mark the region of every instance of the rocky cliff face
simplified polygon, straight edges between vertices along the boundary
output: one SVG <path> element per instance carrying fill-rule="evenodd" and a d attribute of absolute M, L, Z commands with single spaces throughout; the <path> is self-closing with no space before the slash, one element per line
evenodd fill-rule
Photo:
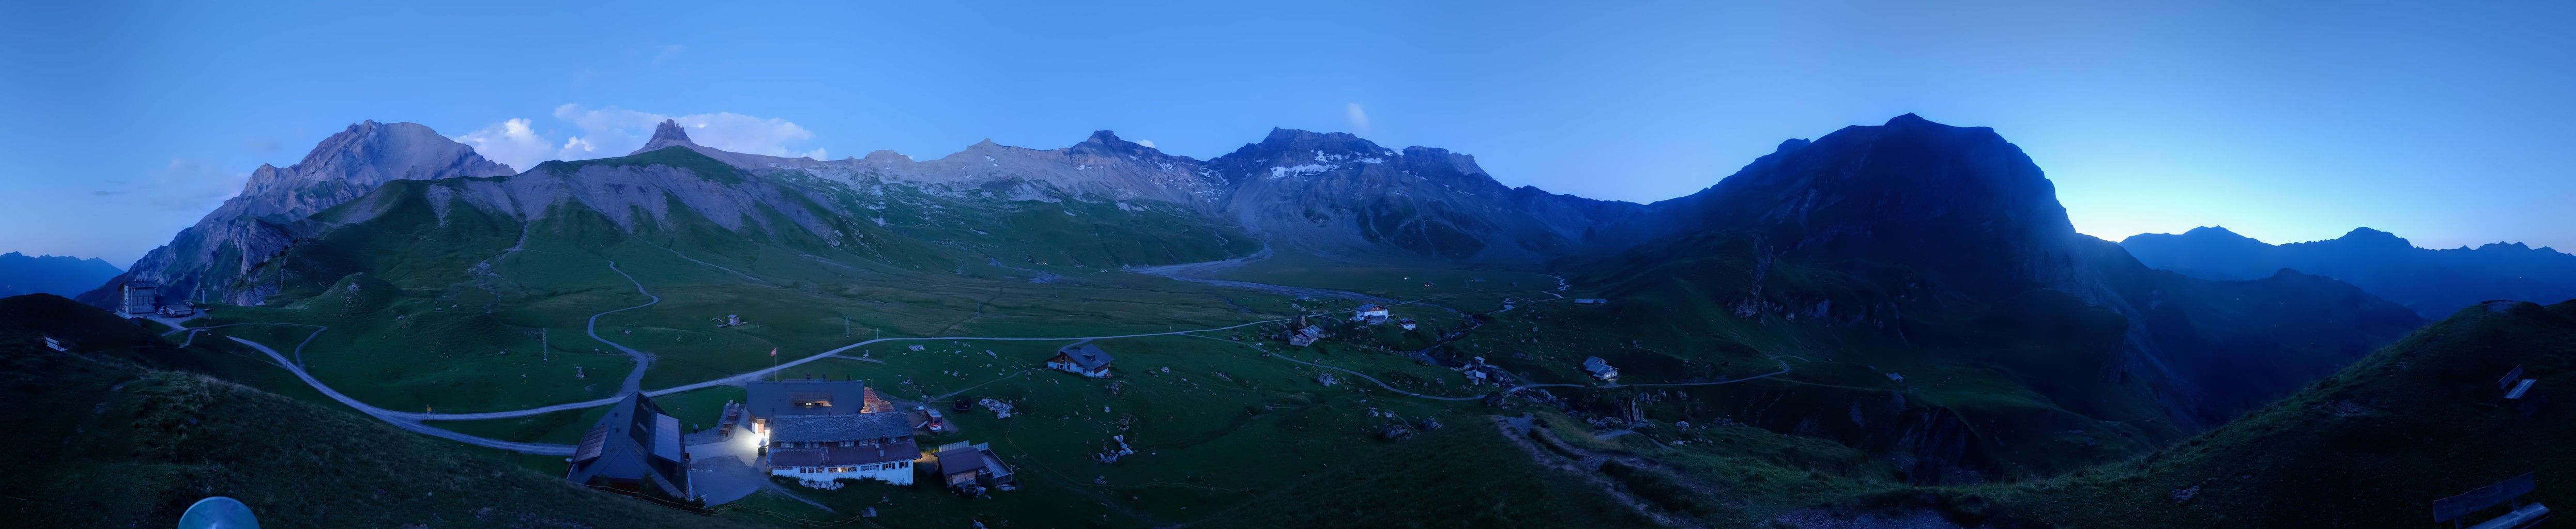
<path fill-rule="evenodd" d="M 1328 254 L 1391 255 L 1532 265 L 1577 247 L 1594 229 L 1639 210 L 1636 204 L 1596 200 L 1500 185 L 1465 155 L 1434 148 L 1389 149 L 1349 134 L 1276 129 L 1265 139 L 1209 161 L 1173 155 L 1099 131 L 1071 147 L 1042 150 L 980 142 L 956 154 L 923 162 L 885 150 L 859 158 L 821 161 L 729 153 L 688 144 L 683 128 L 665 123 L 645 149 L 683 145 L 746 170 L 788 169 L 855 184 L 870 181 L 916 184 L 953 193 L 993 192 L 1030 200 L 1051 200 L 1055 191 L 1116 201 L 1155 201 L 1177 204 L 1258 233 L 1271 242 Z"/>
<path fill-rule="evenodd" d="M 1580 244 L 1591 229 L 1636 210 L 1636 204 L 1600 201 L 1503 186 L 1475 164 L 1474 157 L 1425 146 L 1391 150 L 1349 134 L 1276 129 L 1266 138 L 1208 162 L 1208 171 L 1228 184 L 1225 215 L 1274 238 L 1330 254 L 1378 251 L 1444 259 L 1499 262 L 1535 262 L 1563 254 Z"/>
<path fill-rule="evenodd" d="M 98 306 L 113 302 L 122 286 L 132 280 L 158 281 L 166 299 L 182 299 L 246 305 L 259 303 L 274 286 L 265 287 L 244 275 L 293 244 L 296 236 L 284 226 L 359 197 L 391 181 L 510 175 L 513 169 L 478 156 L 469 146 L 449 140 L 422 124 L 364 121 L 326 138 L 298 163 L 285 168 L 264 165 L 253 172 L 242 191 L 165 245 L 146 254 L 124 273 L 78 299 Z"/>

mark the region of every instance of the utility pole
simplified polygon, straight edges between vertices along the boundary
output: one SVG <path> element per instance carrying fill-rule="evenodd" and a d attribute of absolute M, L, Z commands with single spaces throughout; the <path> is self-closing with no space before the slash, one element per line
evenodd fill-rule
<path fill-rule="evenodd" d="M 548 360 L 549 358 L 550 346 L 547 337 L 548 329 L 541 327 L 541 361 Z"/>

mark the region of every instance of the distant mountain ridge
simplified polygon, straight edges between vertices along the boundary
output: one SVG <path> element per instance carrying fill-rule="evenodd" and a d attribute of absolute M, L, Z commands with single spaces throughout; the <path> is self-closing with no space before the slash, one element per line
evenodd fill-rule
<path fill-rule="evenodd" d="M 0 297 L 37 293 L 46 293 L 69 296 L 92 289 L 123 271 L 101 259 L 50 255 L 30 256 L 14 251 L 0 255 Z"/>
<path fill-rule="evenodd" d="M 2449 249 L 2420 248 L 2394 234 L 2363 227 L 2335 239 L 2274 245 L 2240 235 L 2221 227 L 2199 227 L 2181 234 L 2141 234 L 2122 240 L 2121 245 L 2146 265 L 2206 279 L 2242 279 L 2268 276 L 2284 268 L 2339 279 L 2406 306 L 2428 317 L 2438 317 L 2480 302 L 2501 299 L 2549 303 L 2576 299 L 2576 256 L 2545 247 L 2534 248 L 2520 243 L 2499 243 Z"/>

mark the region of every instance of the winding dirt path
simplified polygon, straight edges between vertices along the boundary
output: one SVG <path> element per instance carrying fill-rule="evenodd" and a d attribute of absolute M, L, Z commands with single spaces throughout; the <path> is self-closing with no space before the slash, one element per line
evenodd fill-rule
<path fill-rule="evenodd" d="M 616 267 L 612 259 L 608 264 L 609 268 L 630 281 L 639 293 L 647 296 L 651 300 L 644 304 L 601 312 L 589 316 L 585 331 L 590 337 L 629 355 L 634 360 L 636 367 L 621 383 L 620 395 L 639 391 L 642 378 L 653 362 L 655 357 L 651 354 L 603 338 L 596 333 L 596 323 L 600 317 L 608 314 L 647 307 L 657 304 L 661 301 L 659 297 L 649 293 L 639 281 Z"/>

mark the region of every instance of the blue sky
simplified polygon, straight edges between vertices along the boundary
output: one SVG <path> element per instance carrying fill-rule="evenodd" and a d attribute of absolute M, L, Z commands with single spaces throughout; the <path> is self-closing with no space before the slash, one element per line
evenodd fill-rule
<path fill-rule="evenodd" d="M 2080 231 L 2108 238 L 2218 224 L 2273 243 L 2328 238 L 2367 225 L 2438 247 L 2506 240 L 2576 249 L 2576 30 L 2576 2 L 2377 5 L 2345 2 L 1695 2 L 1656 6 L 1375 2 L 789 4 L 690 3 L 577 6 L 538 2 L 269 6 L 6 2 L 0 12 L 0 202 L 0 250 L 102 257 L 123 266 L 212 208 L 260 163 L 290 165 L 321 138 L 361 119 L 420 122 L 511 162 L 580 154 L 578 138 L 614 155 L 641 141 L 638 123 L 666 116 L 708 125 L 701 142 L 743 150 L 845 157 L 883 148 L 931 159 L 981 140 L 1051 149 L 1103 128 L 1195 158 L 1221 155 L 1278 127 L 1355 132 L 1388 146 L 1429 145 L 1471 154 L 1501 182 L 1606 199 L 1657 201 L 1704 188 L 1780 142 L 1911 112 L 1945 123 L 1996 127 L 2046 169 Z"/>

